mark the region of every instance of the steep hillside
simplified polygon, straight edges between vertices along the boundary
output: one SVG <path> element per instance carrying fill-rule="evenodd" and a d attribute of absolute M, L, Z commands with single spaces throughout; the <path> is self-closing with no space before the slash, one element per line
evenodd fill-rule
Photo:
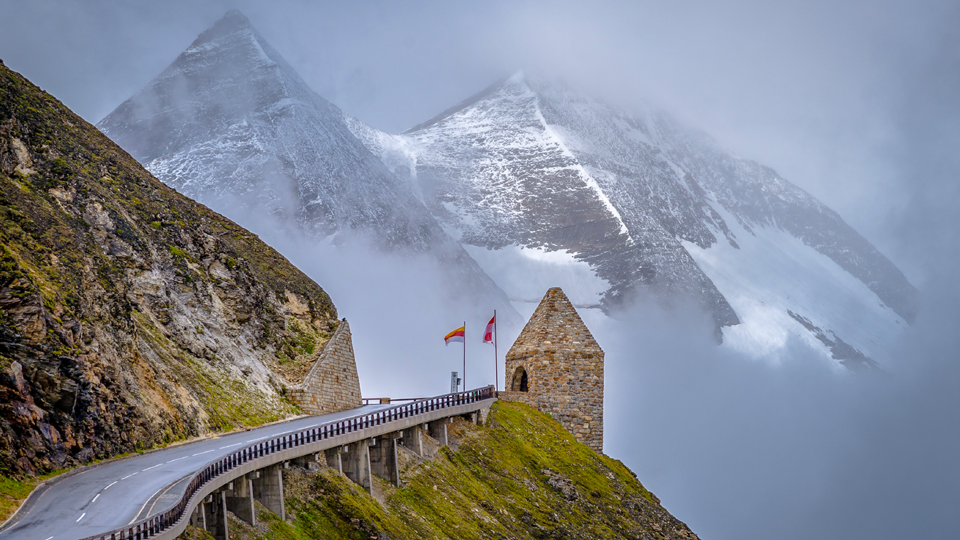
<path fill-rule="evenodd" d="M 672 516 L 621 462 L 598 454 L 578 442 L 550 417 L 519 403 L 497 402 L 483 428 L 460 420 L 451 426 L 452 445 L 424 461 L 401 447 L 401 458 L 406 464 L 399 489 L 378 480 L 375 489 L 376 500 L 333 469 L 325 468 L 316 473 L 292 467 L 284 472 L 288 521 L 283 522 L 260 506 L 257 528 L 232 519 L 230 537 L 246 540 L 367 539 L 415 540 L 424 539 L 538 539 L 549 538 L 590 539 L 697 539 L 686 525 Z M 210 538 L 195 528 L 182 535 L 184 539 Z"/>
<path fill-rule="evenodd" d="M 432 212 L 461 242 L 512 299 L 526 300 L 537 293 L 527 276 L 538 271 L 564 275 L 576 284 L 564 288 L 591 293 L 573 300 L 581 304 L 602 303 L 609 313 L 651 294 L 662 302 L 693 301 L 711 313 L 726 342 L 749 353 L 769 357 L 794 337 L 852 368 L 873 365 L 870 356 L 882 357 L 887 343 L 915 315 L 918 293 L 899 269 L 833 211 L 771 169 L 730 153 L 702 132 L 686 127 L 655 108 L 629 114 L 586 96 L 564 84 L 519 73 L 400 135 L 385 134 L 350 119 L 351 129 L 399 175 L 411 178 Z"/>
<path fill-rule="evenodd" d="M 0 474 L 39 473 L 214 430 L 260 423 L 297 412 L 282 396 L 286 383 L 302 376 L 309 355 L 324 343 L 337 324 L 336 308 L 323 290 L 250 232 L 159 182 L 109 139 L 49 95 L 0 63 L 0 378 Z"/>

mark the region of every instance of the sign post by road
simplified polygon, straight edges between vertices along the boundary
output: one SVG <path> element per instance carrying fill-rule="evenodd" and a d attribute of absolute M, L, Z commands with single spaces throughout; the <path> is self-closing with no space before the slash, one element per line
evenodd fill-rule
<path fill-rule="evenodd" d="M 453 393 L 457 392 L 459 387 L 460 382 L 460 378 L 458 376 L 458 372 L 454 371 L 451 374 L 451 388 L 450 392 Z"/>

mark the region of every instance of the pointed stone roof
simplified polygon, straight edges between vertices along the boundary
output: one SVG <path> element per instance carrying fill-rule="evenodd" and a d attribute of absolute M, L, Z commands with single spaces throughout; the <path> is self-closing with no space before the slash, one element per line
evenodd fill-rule
<path fill-rule="evenodd" d="M 507 358 L 543 351 L 565 349 L 577 351 L 602 354 L 602 350 L 567 297 L 558 286 L 547 291 L 541 302 L 508 352 Z"/>

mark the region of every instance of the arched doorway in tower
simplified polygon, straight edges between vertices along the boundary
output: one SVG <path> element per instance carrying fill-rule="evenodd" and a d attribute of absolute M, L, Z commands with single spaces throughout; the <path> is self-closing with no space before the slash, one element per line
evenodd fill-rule
<path fill-rule="evenodd" d="M 525 369 L 521 366 L 516 369 L 513 375 L 511 385 L 511 390 L 514 391 L 528 392 L 529 390 L 528 375 Z"/>

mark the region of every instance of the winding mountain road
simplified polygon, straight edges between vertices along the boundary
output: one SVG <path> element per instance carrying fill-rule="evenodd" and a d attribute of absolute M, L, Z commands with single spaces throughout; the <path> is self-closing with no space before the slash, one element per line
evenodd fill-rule
<path fill-rule="evenodd" d="M 246 445 L 265 439 L 385 409 L 392 405 L 367 405 L 357 408 L 331 414 L 301 418 L 245 431 L 226 434 L 171 447 L 158 451 L 102 463 L 52 481 L 31 497 L 26 505 L 0 533 L 0 540 L 75 540 L 123 526 L 171 507 L 179 501 L 192 477 L 210 463 Z"/>

